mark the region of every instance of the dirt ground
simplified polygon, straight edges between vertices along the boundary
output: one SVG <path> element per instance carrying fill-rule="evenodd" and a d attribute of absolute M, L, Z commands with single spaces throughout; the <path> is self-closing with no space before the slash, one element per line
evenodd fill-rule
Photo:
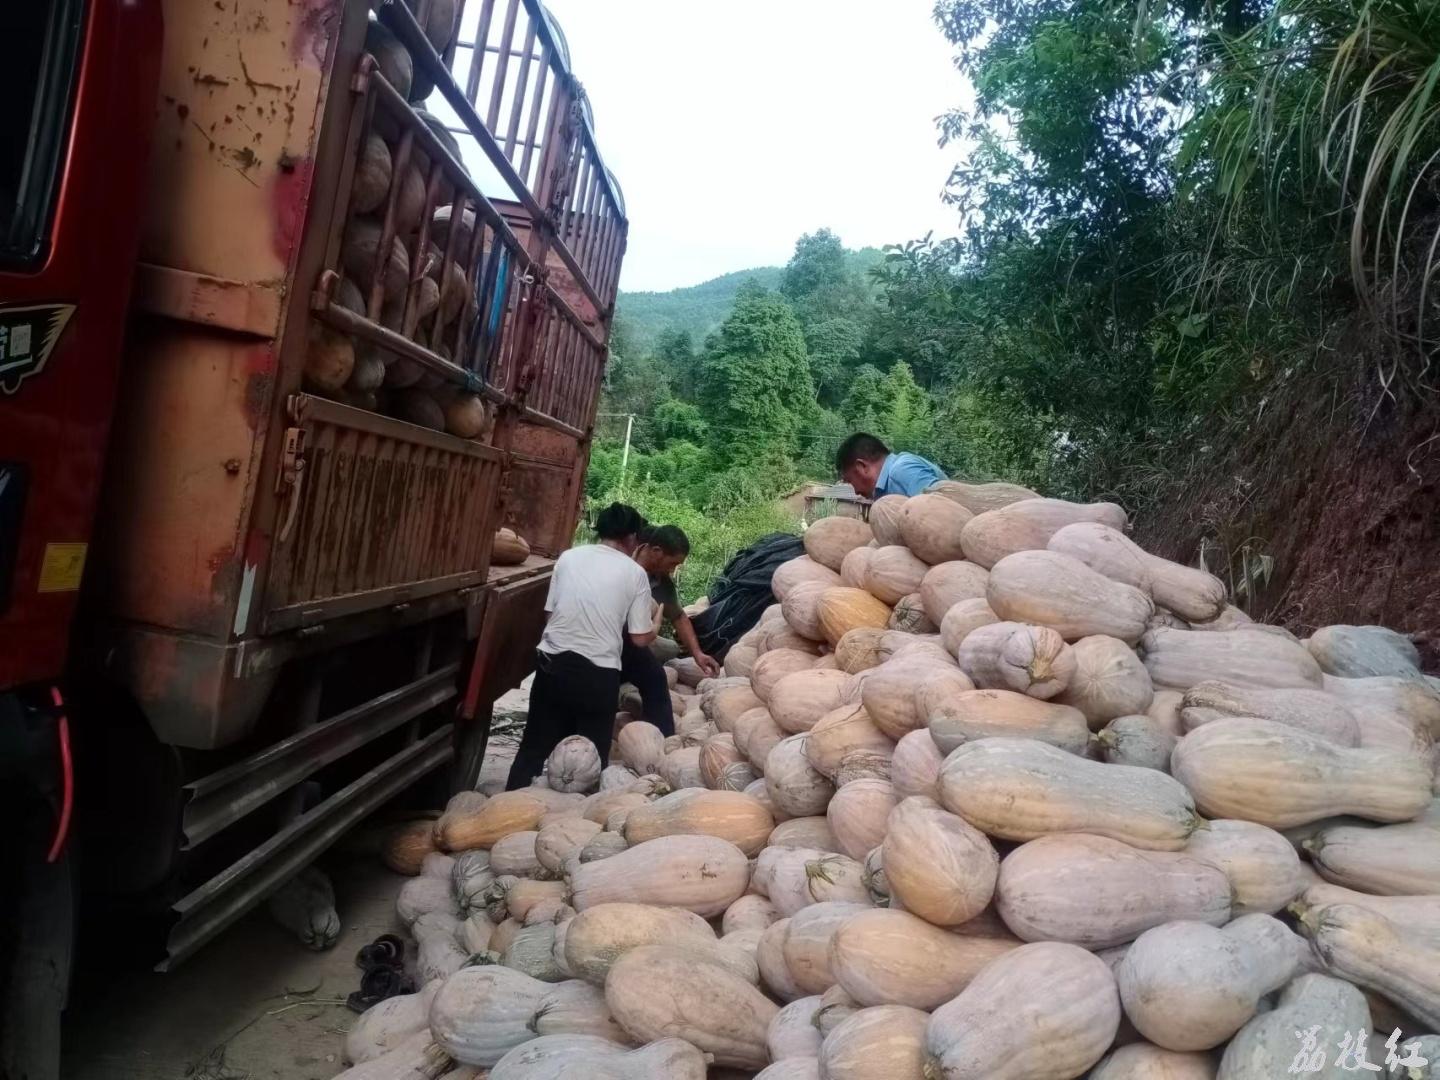
<path fill-rule="evenodd" d="M 79 974 L 65 1022 L 64 1080 L 328 1080 L 346 1069 L 341 1057 L 344 1035 L 356 1018 L 343 1001 L 358 986 L 357 951 L 380 934 L 399 930 L 393 903 L 403 878 L 390 872 L 375 857 L 337 852 L 320 861 L 334 883 L 343 930 L 335 947 L 321 954 L 307 950 L 262 911 L 253 912 L 173 973 L 131 972 L 117 974 L 84 968 Z M 479 786 L 486 791 L 502 790 L 515 747 L 513 740 L 495 739 L 487 753 Z M 507 695 L 497 707 L 497 718 L 514 720 L 525 711 L 527 694 Z"/>
<path fill-rule="evenodd" d="M 1377 392 L 1372 366 L 1335 380 L 1334 395 L 1317 397 L 1303 380 L 1280 395 L 1244 437 L 1230 444 L 1218 439 L 1214 459 L 1196 465 L 1170 500 L 1136 523 L 1136 539 L 1151 550 L 1194 565 L 1203 552 L 1206 566 L 1226 578 L 1239 604 L 1257 618 L 1287 626 L 1302 636 L 1331 623 L 1378 623 L 1413 636 L 1427 671 L 1440 671 L 1440 463 L 1440 400 L 1387 399 Z"/>

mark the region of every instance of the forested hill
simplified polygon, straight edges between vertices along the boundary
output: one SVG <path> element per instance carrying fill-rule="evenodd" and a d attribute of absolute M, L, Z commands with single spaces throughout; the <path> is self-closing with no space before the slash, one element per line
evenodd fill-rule
<path fill-rule="evenodd" d="M 653 347 L 661 333 L 670 330 L 687 333 L 697 345 L 709 334 L 717 329 L 731 311 L 736 294 L 743 282 L 752 281 L 769 291 L 778 288 L 783 270 L 779 266 L 770 266 L 734 271 L 696 285 L 664 291 L 621 292 L 617 300 L 617 311 L 631 345 L 641 349 Z M 864 272 L 874 266 L 884 256 L 878 248 L 865 248 L 847 252 L 847 261 L 852 270 Z"/>

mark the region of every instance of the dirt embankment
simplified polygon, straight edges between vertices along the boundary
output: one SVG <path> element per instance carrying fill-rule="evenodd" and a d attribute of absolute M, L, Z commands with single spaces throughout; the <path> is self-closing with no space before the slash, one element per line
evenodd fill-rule
<path fill-rule="evenodd" d="M 1301 635 L 1331 623 L 1377 623 L 1413 635 L 1429 672 L 1440 672 L 1440 396 L 1422 391 L 1390 396 L 1381 392 L 1372 361 L 1357 360 L 1298 381 L 1270 400 L 1258 418 L 1232 425 L 1230 437 L 1216 440 L 1204 466 L 1197 466 L 1137 528 L 1137 539 L 1148 548 L 1193 565 L 1203 550 L 1207 567 L 1227 578 L 1241 605 L 1253 616 L 1284 625 Z"/>

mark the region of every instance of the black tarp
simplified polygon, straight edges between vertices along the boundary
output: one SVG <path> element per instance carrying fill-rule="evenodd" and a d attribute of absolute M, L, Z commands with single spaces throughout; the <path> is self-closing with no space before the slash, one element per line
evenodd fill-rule
<path fill-rule="evenodd" d="M 763 537 L 734 556 L 714 581 L 708 594 L 711 606 L 691 620 L 704 652 L 721 661 L 729 647 L 756 624 L 764 610 L 776 601 L 771 590 L 771 579 L 776 568 L 783 563 L 804 554 L 803 543 L 798 536 L 776 533 Z"/>

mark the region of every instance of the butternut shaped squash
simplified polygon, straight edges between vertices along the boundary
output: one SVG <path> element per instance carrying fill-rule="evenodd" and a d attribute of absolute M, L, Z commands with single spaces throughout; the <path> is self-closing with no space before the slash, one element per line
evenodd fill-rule
<path fill-rule="evenodd" d="M 920 1010 L 898 1005 L 884 1005 L 857 1011 L 836 1025 L 825 1038 L 819 1054 L 820 1074 L 828 1080 L 923 1080 L 925 1060 L 925 1033 L 929 1018 Z"/>
<path fill-rule="evenodd" d="M 905 909 L 938 926 L 949 927 L 966 923 L 986 908 L 993 896 L 999 868 L 999 858 L 988 838 L 978 829 L 926 796 L 911 796 L 898 803 L 891 813 L 881 847 L 885 876 L 891 896 L 897 898 Z"/>
<path fill-rule="evenodd" d="M 749 930 L 763 930 L 779 919 L 780 915 L 767 898 L 752 893 L 739 898 L 727 909 L 722 918 L 721 930 L 723 935 Z"/>
<path fill-rule="evenodd" d="M 837 670 L 810 669 L 792 673 L 780 679 L 772 688 L 767 706 L 774 720 L 781 729 L 792 734 L 808 731 L 822 716 L 844 704 L 852 676 Z"/>
<path fill-rule="evenodd" d="M 830 967 L 839 985 L 860 1005 L 898 1004 L 928 1010 L 936 1008 L 963 990 L 987 965 L 1020 945 L 1012 936 L 990 937 L 961 935 L 941 929 L 908 912 L 877 907 L 851 916 L 835 932 L 830 944 Z"/>
<path fill-rule="evenodd" d="M 900 514 L 899 523 L 901 543 L 924 562 L 933 565 L 963 558 L 963 552 L 960 539 L 963 528 L 975 516 L 960 504 L 941 495 L 925 493 L 908 498 Z"/>
<path fill-rule="evenodd" d="M 636 845 L 603 860 L 570 867 L 568 873 L 573 905 L 579 913 L 600 903 L 633 902 L 685 908 L 707 918 L 719 915 L 748 889 L 750 868 L 745 854 L 732 843 L 712 836 L 664 836 Z"/>
<path fill-rule="evenodd" d="M 1269 915 L 1255 914 L 1239 918 L 1222 929 L 1198 922 L 1172 922 L 1146 931 L 1128 948 L 1115 973 L 1125 1014 L 1147 1040 L 1173 1051 L 1201 1051 L 1223 1044 L 1255 1015 L 1260 998 L 1290 981 L 1300 957 L 1290 930 Z"/>
<path fill-rule="evenodd" d="M 1395 896 L 1440 894 L 1440 827 L 1417 822 L 1377 827 L 1333 826 L 1322 830 L 1302 844 L 1311 863 L 1327 881 L 1366 893 Z"/>
<path fill-rule="evenodd" d="M 1111 1051 L 1089 1073 L 1090 1080 L 1215 1080 L 1215 1064 L 1209 1054 L 1184 1054 L 1145 1043 L 1131 1043 Z"/>
<path fill-rule="evenodd" d="M 769 1061 L 764 1037 L 779 1008 L 752 985 L 715 962 L 688 951 L 664 946 L 642 946 L 623 955 L 611 968 L 605 983 L 605 1000 L 616 1020 L 637 1041 L 646 1043 L 669 1037 L 681 1038 L 712 1058 L 717 1065 L 758 1070 Z"/>
<path fill-rule="evenodd" d="M 1123 509 L 1112 503 L 1076 504 L 1061 500 L 1036 498 L 1019 501 L 975 516 L 963 529 L 961 540 L 966 559 L 990 569 L 1003 558 L 1015 552 L 1044 549 L 1051 537 L 1061 528 L 1078 521 L 1098 521 L 1118 529 L 1124 528 L 1127 519 Z"/>
<path fill-rule="evenodd" d="M 869 905 L 850 901 L 826 901 L 805 906 L 792 914 L 781 947 L 785 962 L 794 983 L 801 991 L 810 994 L 819 994 L 836 983 L 831 964 L 831 943 L 836 932 L 850 917 L 871 909 Z"/>
<path fill-rule="evenodd" d="M 855 518 L 840 516 L 832 516 L 814 521 L 806 529 L 802 536 L 806 554 L 813 560 L 835 571 L 840 571 L 843 560 L 850 551 L 864 548 L 875 538 L 871 528 L 866 522 Z"/>
<path fill-rule="evenodd" d="M 889 781 L 877 779 L 860 779 L 839 788 L 828 804 L 826 817 L 842 852 L 859 862 L 886 837 L 887 822 L 898 801 Z"/>
<path fill-rule="evenodd" d="M 935 658 L 923 654 L 913 657 L 899 656 L 865 673 L 860 688 L 860 698 L 873 724 L 888 737 L 897 741 L 906 734 L 924 725 L 925 721 L 917 701 L 917 687 L 931 675 L 955 670 Z M 955 686 L 953 679 L 946 683 L 947 688 Z"/>
<path fill-rule="evenodd" d="M 501 793 L 489 799 L 476 810 L 445 816 L 438 824 L 436 838 L 443 850 L 454 852 L 491 847 L 497 841 L 510 833 L 535 830 L 549 807 L 541 799 L 524 790 Z"/>
<path fill-rule="evenodd" d="M 884 496 L 873 503 L 869 509 L 868 518 L 877 546 L 896 545 L 902 543 L 900 527 L 901 516 L 908 498 L 899 494 Z"/>
<path fill-rule="evenodd" d="M 840 853 L 839 844 L 830 828 L 828 820 L 823 814 L 792 818 L 776 826 L 767 843 L 768 848 L 808 848 L 826 852 Z"/>
<path fill-rule="evenodd" d="M 960 669 L 971 679 L 977 689 L 1010 690 L 1043 700 L 1053 699 L 1067 688 L 1076 672 L 1076 657 L 1059 633 L 1049 627 L 1002 621 L 978 627 L 966 636 L 956 653 Z"/>
<path fill-rule="evenodd" d="M 1309 884 L 1300 895 L 1301 909 L 1317 909 L 1336 904 L 1346 904 L 1360 907 L 1385 917 L 1395 925 L 1403 928 L 1406 936 L 1435 948 L 1440 948 L 1440 894 L 1408 896 L 1391 896 L 1373 895 L 1321 881 Z"/>
<path fill-rule="evenodd" d="M 1214 721 L 1193 731 L 1180 741 L 1172 756 L 1172 773 L 1191 791 L 1201 812 L 1213 817 L 1238 818 L 1281 830 L 1342 813 L 1377 821 L 1398 823 L 1415 817 L 1430 803 L 1430 764 L 1394 751 L 1343 748 L 1328 740 L 1279 723 L 1239 718 Z"/>
<path fill-rule="evenodd" d="M 489 1080 L 706 1080 L 707 1066 L 704 1054 L 683 1039 L 671 1038 L 661 1039 L 631 1051 L 594 1036 L 548 1035 L 539 1037 L 510 1051 L 488 1074 Z"/>
<path fill-rule="evenodd" d="M 871 752 L 889 756 L 896 745 L 874 725 L 862 705 L 843 705 L 822 717 L 810 731 L 803 744 L 804 756 L 816 771 L 833 780 L 836 771 L 847 756 L 859 752 Z"/>
<path fill-rule="evenodd" d="M 1335 678 L 1327 675 L 1323 677 L 1324 690 L 1342 699 L 1350 709 L 1363 708 L 1373 716 L 1383 712 L 1394 719 L 1407 722 L 1415 727 L 1428 727 L 1432 736 L 1440 740 L 1440 692 L 1431 682 L 1409 677 L 1382 676 L 1359 678 Z"/>
<path fill-rule="evenodd" d="M 1284 836 L 1267 827 L 1248 821 L 1217 819 L 1193 833 L 1185 849 L 1185 854 L 1220 870 L 1228 877 L 1232 891 L 1232 912 L 1236 917 L 1256 913 L 1274 914 L 1300 894 L 1307 881 L 1302 864 L 1294 848 Z"/>
<path fill-rule="evenodd" d="M 1440 1029 L 1440 951 L 1414 939 L 1380 913 L 1353 905 L 1336 904 L 1317 909 L 1300 909 L 1297 913 L 1301 928 L 1328 972 L 1382 996 L 1432 1030 Z"/>
<path fill-rule="evenodd" d="M 706 689 L 700 693 L 701 709 L 707 720 L 714 722 L 719 731 L 729 731 L 738 717 L 749 710 L 767 704 L 754 693 L 750 680 L 723 683 Z"/>
<path fill-rule="evenodd" d="M 1134 586 L 1149 594 L 1158 606 L 1187 622 L 1202 622 L 1218 618 L 1226 606 L 1226 588 L 1221 580 L 1208 572 L 1170 561 L 1146 552 L 1118 530 L 1097 522 L 1080 522 L 1061 528 L 1051 538 L 1046 548 L 1075 557 L 1105 576 Z"/>
<path fill-rule="evenodd" d="M 812 1059 L 817 1057 L 822 1041 L 820 1034 L 814 1023 L 814 1017 L 822 998 L 817 994 L 800 998 L 781 1007 L 767 1029 L 766 1043 L 770 1059 L 774 1064 L 789 1059 Z"/>
<path fill-rule="evenodd" d="M 1002 737 L 1035 739 L 1082 756 L 1086 751 L 1090 735 L 1085 715 L 1073 707 L 1038 700 L 1016 692 L 1000 690 L 977 690 L 959 694 L 942 701 L 925 700 L 923 707 L 931 736 L 942 755 L 947 755 L 958 747 L 979 739 Z"/>
<path fill-rule="evenodd" d="M 779 741 L 770 751 L 765 762 L 764 777 L 771 800 L 776 807 L 791 817 L 805 817 L 823 813 L 836 789 L 830 781 L 811 766 L 805 754 L 806 735 L 792 735 Z"/>
<path fill-rule="evenodd" d="M 1180 919 L 1222 925 L 1231 917 L 1230 882 L 1220 870 L 1180 853 L 1142 850 L 1109 838 L 1080 834 L 1053 834 L 1023 844 L 1002 860 L 996 891 L 997 908 L 1006 925 L 1021 939 L 1064 941 L 1101 950 L 1128 942 L 1152 927 Z"/>
<path fill-rule="evenodd" d="M 663 836 L 686 835 L 709 835 L 729 841 L 752 858 L 762 849 L 775 824 L 770 812 L 754 798 L 741 792 L 722 790 L 685 789 L 670 794 L 633 810 L 627 815 L 623 832 L 629 845 L 634 846 Z"/>
<path fill-rule="evenodd" d="M 1178 740 L 1149 715 L 1138 714 L 1116 717 L 1095 736 L 1104 759 L 1108 763 L 1149 768 L 1168 773 L 1170 757 Z"/>
<path fill-rule="evenodd" d="M 623 1046 L 630 1038 L 617 1024 L 598 989 L 583 982 L 570 981 L 549 985 L 509 967 L 491 965 L 464 967 L 447 977 L 429 1007 L 429 1028 L 435 1042 L 456 1061 L 485 1068 L 493 1067 L 508 1051 L 540 1035 L 574 1034 L 598 1036 Z"/>
<path fill-rule="evenodd" d="M 1189 793 L 1176 779 L 1155 770 L 1097 763 L 1032 739 L 989 738 L 960 746 L 947 757 L 940 772 L 940 801 L 945 807 L 985 833 L 1008 840 L 1023 841 L 1054 833 L 1081 833 L 1109 837 L 1149 851 L 1179 851 L 1201 824 Z"/>
<path fill-rule="evenodd" d="M 1332 625 L 1318 629 L 1304 644 L 1326 675 L 1349 678 L 1383 676 L 1416 677 L 1420 668 L 1420 657 L 1414 643 L 1406 636 L 1382 626 Z"/>
<path fill-rule="evenodd" d="M 768 703 L 775 686 L 782 679 L 791 674 L 810 669 L 816 658 L 807 652 L 790 649 L 774 649 L 761 655 L 752 669 L 750 687 L 762 703 Z"/>
<path fill-rule="evenodd" d="M 938 793 L 938 777 L 943 758 L 927 727 L 906 734 L 895 745 L 891 760 L 891 784 L 898 797 L 903 799 L 911 796 L 922 795 L 934 799 Z"/>
<path fill-rule="evenodd" d="M 952 656 L 957 655 L 961 645 L 970 633 L 983 626 L 1001 621 L 989 606 L 987 599 L 982 598 L 959 600 L 949 608 L 940 622 L 940 633 L 942 645 Z"/>
<path fill-rule="evenodd" d="M 1355 1075 L 1341 1069 L 1330 1053 L 1343 1039 L 1358 1030 L 1370 1030 L 1370 1012 L 1363 994 L 1347 982 L 1321 974 L 1305 974 L 1293 980 L 1281 993 L 1276 1008 L 1255 1017 L 1227 1044 L 1217 1075 L 1220 1080 L 1268 1080 L 1287 1075 L 1302 1044 L 1295 1034 L 1316 1029 L 1316 1046 L 1325 1050 L 1328 1063 L 1320 1072 L 1309 1074 L 1327 1080 L 1338 1080 Z"/>
<path fill-rule="evenodd" d="M 1257 718 L 1288 725 L 1324 738 L 1344 747 L 1359 746 L 1360 732 L 1355 716 L 1342 700 L 1325 691 L 1307 688 L 1259 689 L 1235 686 L 1219 681 L 1212 680 L 1193 685 L 1184 695 L 1180 716 L 1186 732 L 1216 720 L 1240 717 Z"/>
<path fill-rule="evenodd" d="M 1037 493 L 1020 485 L 1003 482 L 991 482 L 975 484 L 956 480 L 941 480 L 932 485 L 927 491 L 952 499 L 976 515 L 1027 499 L 1036 499 L 1040 497 Z"/>
<path fill-rule="evenodd" d="M 959 558 L 932 565 L 923 578 L 919 590 L 923 607 L 932 622 L 938 626 L 954 605 L 964 600 L 984 599 L 988 580 L 988 570 Z"/>
<path fill-rule="evenodd" d="M 1140 639 L 1154 610 L 1149 596 L 1132 586 L 1110 580 L 1070 556 L 1048 551 L 1020 551 L 993 565 L 987 587 L 988 605 L 1003 619 L 1049 626 L 1071 642 L 1091 635 L 1108 635 L 1132 645 Z"/>
<path fill-rule="evenodd" d="M 850 550 L 844 557 L 839 569 L 841 586 L 863 590 L 867 579 L 869 558 L 875 549 L 867 545 Z"/>
<path fill-rule="evenodd" d="M 1251 629 L 1240 629 L 1219 633 L 1162 628 L 1146 631 L 1140 642 L 1139 650 L 1154 685 L 1186 691 L 1202 682 L 1216 680 L 1247 689 L 1321 688 L 1321 671 L 1304 646 L 1288 638 Z"/>
<path fill-rule="evenodd" d="M 817 582 L 833 586 L 839 584 L 839 575 L 835 570 L 815 561 L 807 555 L 789 560 L 777 567 L 772 576 L 771 587 L 777 601 L 783 601 L 793 587 L 804 582 Z"/>
<path fill-rule="evenodd" d="M 1147 1043 L 1131 1043 L 1112 1050 L 1088 1075 L 1090 1080 L 1215 1080 L 1216 1067 L 1209 1054 L 1170 1051 Z"/>
<path fill-rule="evenodd" d="M 1045 942 L 1021 946 L 996 960 L 974 978 L 965 990 L 933 1013 L 927 1027 L 927 1076 L 942 1080 L 1068 1080 L 1081 1075 L 1099 1060 L 1113 1041 L 1122 1014 L 1115 981 L 1106 963 L 1082 949 L 1061 943 Z"/>
<path fill-rule="evenodd" d="M 874 550 L 867 564 L 866 590 L 875 598 L 887 605 L 893 605 L 906 595 L 918 591 L 929 566 L 907 548 L 898 545 L 882 546 Z"/>

